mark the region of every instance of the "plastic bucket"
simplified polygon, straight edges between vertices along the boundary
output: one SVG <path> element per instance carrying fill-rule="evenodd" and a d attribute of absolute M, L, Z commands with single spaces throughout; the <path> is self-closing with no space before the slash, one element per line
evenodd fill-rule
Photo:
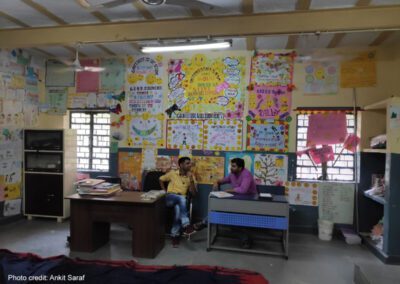
<path fill-rule="evenodd" d="M 319 234 L 319 238 L 320 240 L 329 241 L 332 239 L 333 225 L 334 224 L 332 221 L 324 220 L 318 220 Z"/>

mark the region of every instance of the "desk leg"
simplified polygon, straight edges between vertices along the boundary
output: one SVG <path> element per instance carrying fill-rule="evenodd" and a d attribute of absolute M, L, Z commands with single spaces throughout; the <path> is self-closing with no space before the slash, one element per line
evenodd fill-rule
<path fill-rule="evenodd" d="M 91 218 L 91 216 L 88 204 L 84 202 L 72 200 L 71 205 L 70 232 L 71 238 L 70 247 L 72 251 L 90 252 L 94 251 L 108 242 L 109 238 L 110 225 L 109 223 L 99 222 L 94 223 Z"/>

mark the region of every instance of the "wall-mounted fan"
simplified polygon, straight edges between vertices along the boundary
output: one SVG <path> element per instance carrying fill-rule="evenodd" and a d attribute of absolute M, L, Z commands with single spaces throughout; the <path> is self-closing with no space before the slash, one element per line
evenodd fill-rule
<path fill-rule="evenodd" d="M 134 1 L 140 1 L 145 4 L 150 6 L 165 5 L 170 5 L 181 6 L 187 8 L 193 8 L 205 10 L 213 10 L 219 8 L 218 6 L 209 4 L 198 0 L 119 0 L 105 1 L 99 4 L 94 4 L 95 1 L 87 0 L 76 0 L 81 6 L 87 9 L 92 10 L 100 10 L 106 8 L 112 8 L 126 4 L 131 3 Z"/>

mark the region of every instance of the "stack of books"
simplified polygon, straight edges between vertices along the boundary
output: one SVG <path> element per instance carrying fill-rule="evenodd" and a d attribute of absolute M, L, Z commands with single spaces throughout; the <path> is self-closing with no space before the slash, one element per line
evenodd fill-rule
<path fill-rule="evenodd" d="M 77 192 L 81 195 L 88 195 L 105 196 L 109 196 L 114 194 L 122 190 L 119 184 L 109 183 L 101 179 L 85 179 L 75 183 L 76 188 Z"/>

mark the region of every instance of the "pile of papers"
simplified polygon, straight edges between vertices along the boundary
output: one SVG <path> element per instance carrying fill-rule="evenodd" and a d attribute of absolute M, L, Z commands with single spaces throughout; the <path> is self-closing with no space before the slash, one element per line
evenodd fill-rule
<path fill-rule="evenodd" d="M 119 184 L 109 183 L 101 179 L 85 179 L 75 183 L 75 186 L 78 193 L 82 195 L 108 196 L 112 195 L 122 190 Z"/>
<path fill-rule="evenodd" d="M 218 198 L 226 198 L 234 196 L 233 194 L 223 191 L 213 191 L 209 194 L 212 196 L 214 196 Z"/>
<path fill-rule="evenodd" d="M 361 244 L 361 239 L 359 235 L 351 229 L 347 228 L 341 228 L 341 231 L 343 235 L 345 238 L 346 243 L 352 245 L 356 245 Z"/>
<path fill-rule="evenodd" d="M 166 194 L 167 193 L 163 190 L 151 190 L 142 194 L 141 195 L 141 199 L 144 200 L 153 200 L 157 199 L 162 196 Z"/>

